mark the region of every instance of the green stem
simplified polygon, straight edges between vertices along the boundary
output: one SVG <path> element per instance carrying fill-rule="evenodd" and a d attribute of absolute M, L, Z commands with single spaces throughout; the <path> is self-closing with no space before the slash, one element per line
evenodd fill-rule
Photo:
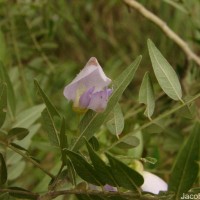
<path fill-rule="evenodd" d="M 62 163 L 62 164 L 56 176 L 55 177 L 53 182 L 49 187 L 50 190 L 53 191 L 56 189 L 58 183 L 59 177 L 59 176 L 61 173 L 64 167 L 65 166 L 63 162 Z"/>
<path fill-rule="evenodd" d="M 167 112 L 164 113 L 160 115 L 154 119 L 153 119 L 150 121 L 144 124 L 135 130 L 133 131 L 136 132 L 140 131 L 146 128 L 157 121 L 158 121 L 172 114 L 188 104 L 189 104 L 200 97 L 200 93 L 198 94 L 188 101 L 186 102 L 184 102 L 180 105 L 175 108 L 172 109 Z M 123 140 L 133 134 L 132 132 L 128 134 L 127 134 L 119 139 L 119 140 L 114 143 L 109 147 L 104 151 L 108 151 L 116 145 L 120 143 Z"/>
<path fill-rule="evenodd" d="M 21 151 L 10 145 L 7 146 L 14 151 L 19 154 L 24 158 L 40 169 L 46 174 L 52 178 L 55 178 L 55 176 L 53 175 L 45 169 L 38 163 L 30 157 L 23 153 Z"/>

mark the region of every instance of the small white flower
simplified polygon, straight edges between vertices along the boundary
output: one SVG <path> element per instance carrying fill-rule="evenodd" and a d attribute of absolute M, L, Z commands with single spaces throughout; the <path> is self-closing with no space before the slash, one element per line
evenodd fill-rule
<path fill-rule="evenodd" d="M 166 191 L 168 190 L 168 186 L 166 182 L 159 177 L 149 172 L 145 171 L 142 172 L 142 173 L 144 180 L 144 182 L 142 186 L 141 187 L 142 190 L 146 192 L 151 192 L 149 193 L 157 194 L 161 191 Z"/>
<path fill-rule="evenodd" d="M 107 106 L 108 98 L 112 92 L 112 90 L 107 88 L 107 86 L 111 83 L 111 79 L 108 78 L 103 71 L 96 58 L 92 57 L 93 58 L 90 58 L 86 65 L 83 69 L 70 84 L 67 85 L 64 90 L 64 95 L 68 100 L 73 101 L 73 106 L 75 110 L 80 111 L 84 111 L 88 109 L 91 109 L 97 112 L 103 112 Z"/>

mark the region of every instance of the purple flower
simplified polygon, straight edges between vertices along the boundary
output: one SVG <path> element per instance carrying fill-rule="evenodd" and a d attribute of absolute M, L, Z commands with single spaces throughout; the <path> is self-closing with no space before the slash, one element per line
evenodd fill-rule
<path fill-rule="evenodd" d="M 73 106 L 76 111 L 84 112 L 88 109 L 91 109 L 97 112 L 103 112 L 105 109 L 107 105 L 108 99 L 112 92 L 112 90 L 107 88 L 110 83 L 111 83 L 111 79 L 108 78 L 103 71 L 96 58 L 95 57 L 91 57 L 83 69 L 70 84 L 67 85 L 64 90 L 64 95 L 69 101 L 73 101 Z"/>
<path fill-rule="evenodd" d="M 113 192 L 117 192 L 117 188 L 107 184 L 105 185 L 104 186 L 104 190 L 107 191 Z"/>
<path fill-rule="evenodd" d="M 108 192 L 117 192 L 117 188 L 107 184 L 103 186 L 103 189 Z M 90 190 L 99 191 L 101 188 L 98 186 L 91 184 L 89 184 L 89 188 Z"/>
<path fill-rule="evenodd" d="M 150 192 L 154 194 L 158 194 L 161 191 L 166 191 L 168 190 L 168 186 L 166 182 L 159 177 L 149 172 L 145 171 L 142 172 L 142 173 L 144 180 L 144 182 L 142 186 L 141 187 L 142 190 L 146 192 Z"/>

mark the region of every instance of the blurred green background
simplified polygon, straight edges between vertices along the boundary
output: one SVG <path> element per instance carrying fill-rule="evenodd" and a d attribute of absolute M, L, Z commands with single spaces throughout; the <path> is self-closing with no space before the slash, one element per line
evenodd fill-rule
<path fill-rule="evenodd" d="M 142 55 L 143 59 L 135 78 L 124 94 L 120 102 L 126 119 L 125 131 L 129 132 L 138 125 L 147 121 L 143 115 L 143 110 L 138 103 L 138 92 L 144 74 L 147 70 L 152 71 L 146 43 L 148 38 L 153 41 L 176 71 L 183 86 L 185 97 L 193 95 L 200 91 L 200 67 L 188 61 L 183 51 L 154 24 L 150 22 L 134 10 L 126 6 L 122 0 L 103 0 L 99 1 L 89 0 L 15 0 L 0 0 L 0 58 L 6 66 L 12 81 L 16 98 L 16 115 L 29 108 L 42 102 L 36 93 L 33 80 L 37 79 L 43 89 L 58 109 L 69 121 L 68 125 L 70 135 L 76 134 L 78 118 L 71 110 L 71 105 L 67 103 L 62 93 L 64 88 L 84 66 L 91 56 L 95 56 L 108 76 L 113 79 L 123 71 L 138 55 Z M 158 164 L 147 166 L 167 180 L 175 156 L 190 127 L 191 122 L 177 114 L 161 122 L 162 126 L 159 132 L 157 126 L 147 129 L 152 134 L 145 134 L 143 156 L 150 156 L 158 159 Z M 196 53 L 200 55 L 200 0 L 195 0 L 140 0 L 139 2 L 166 22 L 179 36 L 185 40 Z M 59 166 L 60 154 L 49 145 L 47 137 L 39 123 L 32 124 L 31 129 L 34 136 L 27 148 L 29 148 L 32 155 L 38 158 L 47 169 L 56 171 Z M 15 154 L 15 162 L 10 162 L 10 170 L 14 175 L 10 179 L 10 184 L 22 186 L 37 191 L 45 191 L 49 180 L 40 170 L 35 170 L 30 163 L 21 162 L 17 168 L 12 166 L 18 161 Z M 159 100 L 156 104 L 156 110 L 155 115 L 160 113 L 176 104 L 163 95 L 152 73 L 156 96 Z M 102 141 L 112 141 L 112 136 L 106 136 Z M 11 124 L 16 124 L 15 117 L 10 116 Z M 105 127 L 103 131 L 109 134 Z M 34 112 L 34 108 L 28 113 Z M 10 155 L 10 160 L 14 159 Z M 155 134 L 156 129 L 159 133 Z"/>

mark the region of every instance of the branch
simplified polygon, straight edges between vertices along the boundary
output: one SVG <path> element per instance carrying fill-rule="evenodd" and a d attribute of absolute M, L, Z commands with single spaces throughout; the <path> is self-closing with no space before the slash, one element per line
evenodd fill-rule
<path fill-rule="evenodd" d="M 179 110 L 185 106 L 186 106 L 193 102 L 197 99 L 200 98 L 200 93 L 199 93 L 191 99 L 174 108 L 173 108 L 170 110 L 158 116 L 150 121 L 149 121 L 141 126 L 134 130 L 135 133 L 140 131 L 146 128 L 152 124 L 162 119 L 163 119 Z M 132 134 L 134 133 L 132 131 L 131 133 L 127 133 L 127 134 L 123 136 L 111 145 L 106 149 L 103 151 L 106 152 L 108 151 L 121 142 L 126 138 L 127 138 Z"/>
<path fill-rule="evenodd" d="M 101 199 L 105 199 L 102 197 L 123 197 L 126 199 L 143 200 L 162 200 L 166 199 L 166 195 L 162 197 L 163 196 L 151 195 L 141 195 L 137 193 L 129 192 L 111 192 L 107 191 L 89 190 L 83 190 L 73 189 L 71 190 L 55 191 L 49 192 L 42 196 L 40 196 L 38 200 L 54 199 L 55 198 L 62 195 L 68 195 L 72 194 L 77 195 L 92 195 L 93 197 L 98 196 L 103 198 Z M 170 198 L 173 194 L 168 194 Z"/>
<path fill-rule="evenodd" d="M 24 196 L 28 195 L 30 197 L 31 195 L 33 199 L 42 200 L 51 200 L 59 196 L 66 195 L 92 195 L 93 197 L 97 196 L 98 197 L 107 197 L 124 197 L 125 199 L 144 200 L 165 200 L 167 196 L 169 198 L 167 199 L 172 199 L 174 197 L 174 193 L 169 193 L 162 196 L 163 195 L 154 195 L 146 194 L 140 195 L 136 193 L 130 192 L 112 192 L 106 191 L 88 190 L 84 190 L 72 189 L 60 191 L 51 191 L 45 194 L 40 196 L 38 193 L 34 193 L 29 191 L 12 189 L 8 188 L 10 189 L 0 189 L 0 194 L 7 193 L 9 193 L 14 196 L 15 195 L 24 195 Z"/>
<path fill-rule="evenodd" d="M 25 154 L 19 150 L 14 147 L 10 145 L 7 146 L 14 151 L 19 154 L 25 159 L 27 160 L 40 169 L 46 174 L 50 177 L 53 178 L 55 178 L 55 176 L 53 175 L 45 169 L 38 163 L 30 157 Z"/>
<path fill-rule="evenodd" d="M 123 0 L 127 5 L 136 10 L 142 15 L 149 20 L 155 24 L 171 39 L 181 48 L 186 55 L 188 59 L 189 60 L 193 60 L 196 64 L 200 66 L 200 57 L 192 51 L 186 42 L 181 38 L 172 30 L 167 26 L 166 22 L 162 20 L 154 14 L 145 8 L 145 7 L 135 0 Z"/>

